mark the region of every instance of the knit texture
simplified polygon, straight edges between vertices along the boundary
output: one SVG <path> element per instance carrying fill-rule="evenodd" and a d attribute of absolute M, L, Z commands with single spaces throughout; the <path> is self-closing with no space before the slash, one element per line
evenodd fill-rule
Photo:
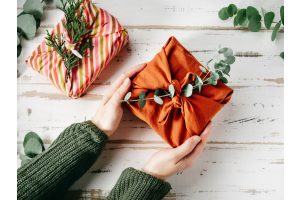
<path fill-rule="evenodd" d="M 136 170 L 130 167 L 124 170 L 118 180 L 116 184 L 106 199 L 111 200 L 159 200 L 164 198 L 167 193 L 171 190 L 171 186 L 169 183 L 141 171 Z"/>
<path fill-rule="evenodd" d="M 17 195 L 18 199 L 26 199 L 34 200 L 41 199 L 45 200 L 49 199 L 53 200 L 60 199 L 72 184 L 85 174 L 85 173 L 97 159 L 102 151 L 108 139 L 107 135 L 99 129 L 90 121 L 85 121 L 87 122 L 73 124 L 64 130 L 59 136 L 51 145 L 49 148 L 21 167 L 17 171 Z"/>

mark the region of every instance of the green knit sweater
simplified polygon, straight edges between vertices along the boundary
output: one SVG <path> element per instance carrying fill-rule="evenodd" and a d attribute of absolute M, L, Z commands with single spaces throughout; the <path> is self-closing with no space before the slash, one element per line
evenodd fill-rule
<path fill-rule="evenodd" d="M 60 199 L 75 181 L 82 177 L 97 159 L 103 150 L 108 138 L 106 134 L 99 129 L 90 121 L 73 124 L 64 130 L 48 149 L 43 152 L 27 163 L 20 167 L 17 171 L 17 195 L 18 199 L 31 200 L 36 200 L 40 199 L 44 200 L 51 199 L 51 200 Z M 169 183 L 150 175 L 132 168 L 127 168 L 122 173 L 116 184 L 107 198 L 109 200 L 152 200 L 161 199 L 170 191 L 171 187 Z"/>

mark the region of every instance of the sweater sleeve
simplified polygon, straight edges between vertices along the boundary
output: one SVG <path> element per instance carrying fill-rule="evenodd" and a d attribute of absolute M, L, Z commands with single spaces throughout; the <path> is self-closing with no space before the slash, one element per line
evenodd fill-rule
<path fill-rule="evenodd" d="M 106 199 L 111 200 L 129 200 L 127 199 L 134 200 L 160 200 L 164 198 L 167 193 L 172 189 L 170 183 L 164 181 L 153 176 L 143 172 L 130 167 L 124 170 L 118 180 L 116 184 Z"/>
<path fill-rule="evenodd" d="M 98 128 L 90 121 L 85 121 L 87 122 L 73 124 L 64 130 L 59 136 L 51 145 L 50 147 L 27 163 L 20 167 L 17 171 L 17 195 L 18 199 L 26 200 L 28 199 L 32 200 L 41 199 L 45 200 L 50 199 L 60 199 L 73 183 L 85 174 L 85 173 L 97 159 L 101 153 L 108 139 L 107 135 Z"/>

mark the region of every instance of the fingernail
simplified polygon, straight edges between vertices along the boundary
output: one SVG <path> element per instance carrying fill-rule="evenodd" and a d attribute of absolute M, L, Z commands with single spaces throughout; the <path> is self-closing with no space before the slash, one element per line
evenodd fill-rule
<path fill-rule="evenodd" d="M 195 144 L 198 144 L 201 140 L 200 136 L 194 136 L 193 140 Z"/>
<path fill-rule="evenodd" d="M 130 79 L 128 78 L 126 78 L 123 83 L 124 86 L 128 86 L 130 83 Z"/>

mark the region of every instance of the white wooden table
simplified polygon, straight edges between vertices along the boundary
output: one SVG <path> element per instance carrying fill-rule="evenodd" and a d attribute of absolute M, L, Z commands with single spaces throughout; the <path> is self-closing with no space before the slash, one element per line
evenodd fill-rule
<path fill-rule="evenodd" d="M 284 0 L 259 0 L 249 1 L 227 0 L 184 0 L 121 0 L 93 0 L 94 4 L 106 10 L 116 17 L 123 26 L 129 30 L 130 41 L 90 87 L 82 98 L 75 100 L 69 99 L 59 91 L 44 77 L 26 65 L 24 61 L 43 39 L 46 35 L 46 30 L 52 30 L 64 15 L 61 11 L 44 3 L 44 13 L 35 39 L 28 41 L 21 39 L 23 50 L 18 59 L 18 68 L 21 74 L 18 80 L 18 155 L 23 152 L 22 142 L 26 132 L 33 131 L 39 134 L 48 147 L 65 128 L 73 123 L 91 119 L 95 112 L 106 88 L 124 71 L 140 63 L 150 61 L 161 48 L 169 37 L 173 35 L 202 63 L 214 55 L 214 48 L 221 44 L 232 48 L 237 59 L 232 68 L 228 85 L 235 91 L 230 102 L 214 117 L 212 131 L 208 144 L 191 169 L 179 173 L 168 179 L 173 188 L 165 199 L 198 199 L 249 199 L 276 200 L 283 199 L 283 169 L 284 165 L 283 150 L 283 120 L 284 62 L 278 55 L 284 50 L 284 35 L 282 29 L 275 41 L 271 42 L 271 31 L 264 29 L 257 33 L 250 32 L 246 29 L 233 27 L 233 19 L 222 21 L 218 18 L 218 10 L 234 2 L 240 9 L 251 5 L 259 9 L 263 7 L 268 11 L 272 11 L 276 13 L 275 21 L 279 19 L 279 10 Z M 96 162 L 86 174 L 71 187 L 68 196 L 75 195 L 72 199 L 104 199 L 112 188 L 123 170 L 128 167 L 141 169 L 153 153 L 160 149 L 168 146 L 149 126 L 125 109 L 124 115 L 118 130 L 110 139 L 104 151 Z M 18 0 L 18 13 L 22 12 L 22 6 L 25 0 Z M 18 168 L 21 163 L 18 158 Z"/>

